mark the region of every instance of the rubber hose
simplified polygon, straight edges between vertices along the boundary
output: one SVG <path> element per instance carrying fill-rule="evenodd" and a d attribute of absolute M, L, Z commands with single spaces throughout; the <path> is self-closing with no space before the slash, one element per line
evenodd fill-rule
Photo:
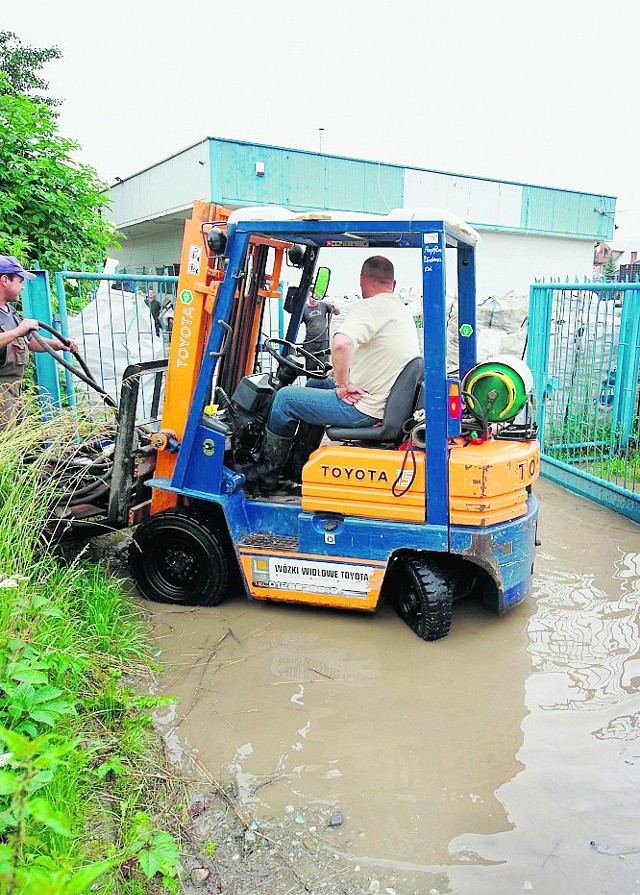
<path fill-rule="evenodd" d="M 65 465 L 69 467 L 73 467 L 74 473 L 83 470 L 87 475 L 92 473 L 98 475 L 103 471 L 111 469 L 113 464 L 109 463 L 102 463 L 94 462 L 88 463 L 83 463 L 77 460 L 69 460 Z"/>
<path fill-rule="evenodd" d="M 95 381 L 93 375 L 81 355 L 77 352 L 71 351 L 69 344 L 69 339 L 48 325 L 39 320 L 38 322 L 40 327 L 48 332 L 63 343 L 70 352 L 76 359 L 82 368 L 86 376 Z M 35 336 L 36 332 L 31 334 Z"/>
<path fill-rule="evenodd" d="M 109 493 L 110 489 L 109 485 L 103 485 L 92 492 L 79 498 L 77 496 L 67 502 L 67 506 L 73 507 L 82 504 L 91 503 L 97 499 L 104 496 Z"/>
<path fill-rule="evenodd" d="M 36 333 L 32 331 L 31 336 L 40 345 L 43 350 L 51 356 L 62 366 L 87 384 L 103 397 L 105 403 L 117 410 L 118 406 L 111 396 L 92 378 L 90 372 L 87 376 L 69 363 L 53 349 Z M 77 352 L 71 352 L 85 370 L 86 365 Z M 62 340 L 67 341 L 61 336 L 43 324 L 40 324 L 45 328 L 53 333 Z"/>
<path fill-rule="evenodd" d="M 60 501 L 84 496 L 96 488 L 101 486 L 110 487 L 109 482 L 111 475 L 98 479 L 94 480 L 81 488 L 74 489 L 73 491 L 65 492 L 59 496 Z"/>

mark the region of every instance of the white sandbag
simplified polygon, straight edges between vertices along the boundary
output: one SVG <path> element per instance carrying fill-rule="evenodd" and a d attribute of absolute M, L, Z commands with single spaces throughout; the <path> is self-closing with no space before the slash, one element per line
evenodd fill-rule
<path fill-rule="evenodd" d="M 154 323 L 143 293 L 133 293 L 114 289 L 112 284 L 102 281 L 95 298 L 78 314 L 68 319 L 68 335 L 77 342 L 81 354 L 96 380 L 115 401 L 119 402 L 124 371 L 131 364 L 163 358 L 166 354 L 162 336 L 156 335 Z M 136 417 L 140 421 L 148 418 L 151 412 L 153 389 L 153 378 L 148 376 L 142 379 Z M 77 397 L 95 403 L 101 400 L 97 394 L 77 378 L 74 382 Z"/>

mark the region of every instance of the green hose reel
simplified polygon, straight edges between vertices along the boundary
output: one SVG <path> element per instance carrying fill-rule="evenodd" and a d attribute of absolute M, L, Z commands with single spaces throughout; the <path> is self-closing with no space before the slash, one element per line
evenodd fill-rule
<path fill-rule="evenodd" d="M 505 423 L 515 418 L 530 399 L 533 386 L 533 379 L 531 371 L 524 361 L 509 355 L 500 355 L 476 366 L 467 373 L 462 382 L 462 393 L 468 410 L 478 419 L 488 423 Z"/>

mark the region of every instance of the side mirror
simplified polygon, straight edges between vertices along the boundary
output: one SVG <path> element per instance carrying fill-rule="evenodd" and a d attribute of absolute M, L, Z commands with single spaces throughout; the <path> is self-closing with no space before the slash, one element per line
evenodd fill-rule
<path fill-rule="evenodd" d="M 319 301 L 323 299 L 327 294 L 331 275 L 330 269 L 326 267 L 319 267 L 317 271 L 315 281 L 312 288 L 312 292 L 313 298 Z"/>
<path fill-rule="evenodd" d="M 221 228 L 213 226 L 207 235 L 207 241 L 208 247 L 212 254 L 217 257 L 223 256 L 225 254 L 227 243 L 227 236 Z"/>

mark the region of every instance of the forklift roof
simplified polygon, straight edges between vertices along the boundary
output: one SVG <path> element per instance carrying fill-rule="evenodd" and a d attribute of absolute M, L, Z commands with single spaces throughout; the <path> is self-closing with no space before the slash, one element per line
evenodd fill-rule
<path fill-rule="evenodd" d="M 422 241 L 421 234 L 434 230 L 444 230 L 448 245 L 454 246 L 459 242 L 473 246 L 479 241 L 480 237 L 476 230 L 457 216 L 436 208 L 401 208 L 392 210 L 387 216 L 348 212 L 293 212 L 279 206 L 260 206 L 239 209 L 233 212 L 228 221 L 230 231 L 258 233 L 267 230 L 270 235 L 302 243 L 309 243 L 319 246 L 359 246 L 376 245 L 392 247 L 421 247 Z"/>

